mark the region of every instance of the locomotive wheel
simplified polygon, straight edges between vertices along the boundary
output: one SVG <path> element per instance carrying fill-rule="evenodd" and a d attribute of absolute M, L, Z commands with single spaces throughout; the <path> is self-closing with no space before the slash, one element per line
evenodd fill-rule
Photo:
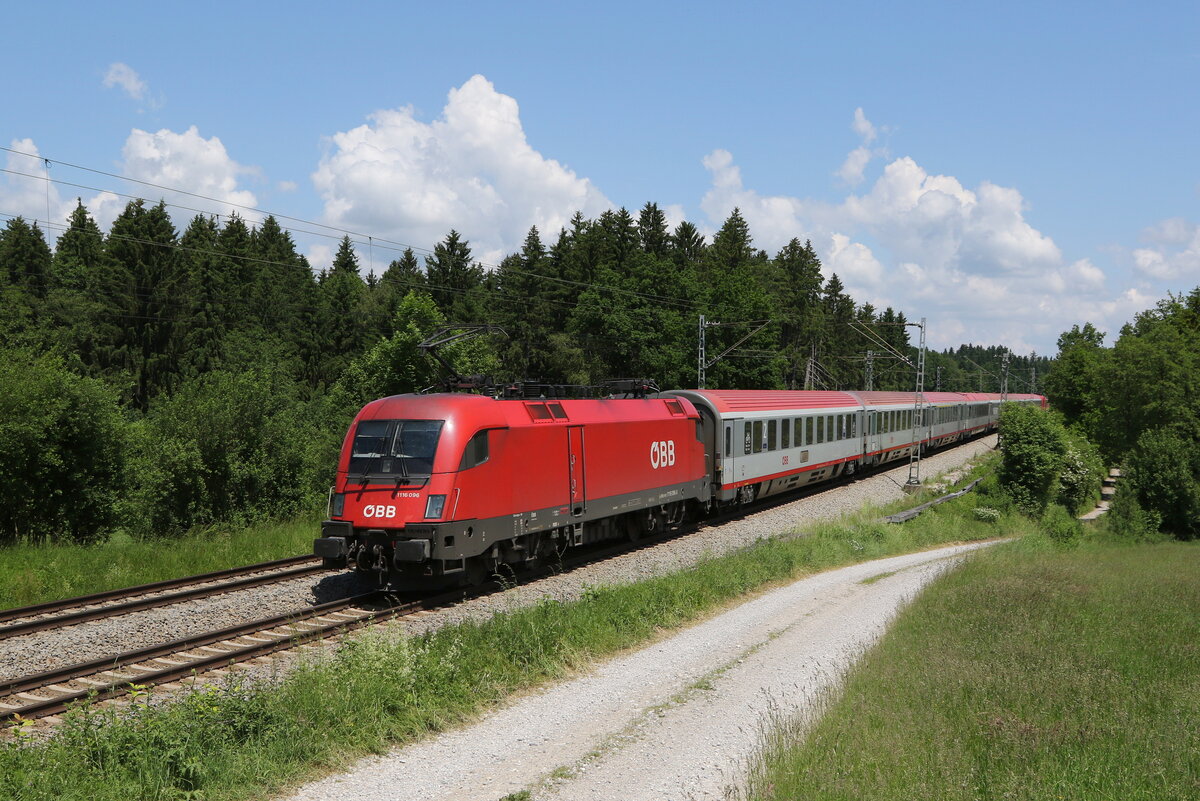
<path fill-rule="evenodd" d="M 623 521 L 624 528 L 627 539 L 631 542 L 635 542 L 641 539 L 646 532 L 635 514 L 627 514 Z"/>
<path fill-rule="evenodd" d="M 496 555 L 495 545 L 485 553 L 475 557 L 468 558 L 465 573 L 465 583 L 469 586 L 476 587 L 485 583 L 497 572 L 499 565 L 499 560 Z"/>

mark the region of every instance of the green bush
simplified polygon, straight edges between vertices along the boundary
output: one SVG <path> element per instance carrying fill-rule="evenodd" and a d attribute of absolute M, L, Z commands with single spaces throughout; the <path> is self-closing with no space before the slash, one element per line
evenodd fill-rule
<path fill-rule="evenodd" d="M 1104 474 L 1104 465 L 1097 447 L 1089 441 L 1083 434 L 1073 430 L 1066 430 L 1064 434 L 1065 448 L 1059 478 L 1058 502 L 1076 514 L 1081 514 L 1092 508 L 1098 500 Z"/>
<path fill-rule="evenodd" d="M 1200 534 L 1200 483 L 1196 478 L 1200 473 L 1200 453 L 1186 436 L 1173 429 L 1158 428 L 1144 432 L 1129 455 L 1124 480 L 1133 488 L 1139 507 L 1159 517 L 1163 530 L 1181 539 L 1191 539 Z"/>
<path fill-rule="evenodd" d="M 1043 530 L 1048 538 L 1057 543 L 1064 544 L 1075 541 L 1083 533 L 1082 524 L 1063 506 L 1059 504 L 1052 504 L 1046 509 L 1041 521 Z"/>
<path fill-rule="evenodd" d="M 243 522 L 290 514 L 319 503 L 335 465 L 324 464 L 325 442 L 330 436 L 321 430 L 307 404 L 296 396 L 297 388 L 284 374 L 269 368 L 257 368 L 235 374 L 218 371 L 190 380 L 172 397 L 153 404 L 145 420 L 135 426 L 130 478 L 134 489 L 124 504 L 129 529 L 138 536 L 179 534 L 195 527 L 226 521 Z"/>
<path fill-rule="evenodd" d="M 1136 490 L 1127 479 L 1120 483 L 1108 513 L 1102 518 L 1104 530 L 1119 539 L 1135 541 L 1154 541 L 1166 538 L 1160 531 L 1162 520 L 1157 512 L 1144 509 L 1138 501 Z"/>
<path fill-rule="evenodd" d="M 1000 433 L 1002 440 L 1002 457 L 998 475 L 1000 484 L 1020 508 L 1028 514 L 1040 515 L 1055 496 L 1066 450 L 1066 436 L 1060 421 L 1054 414 L 1033 406 L 1014 404 L 1006 404 L 1000 412 Z"/>
<path fill-rule="evenodd" d="M 116 393 L 98 380 L 82 377 L 66 369 L 60 359 L 9 351 L 0 358 L 0 541 L 58 540 L 91 541 L 103 535 L 115 521 L 114 502 L 121 485 L 126 424 L 119 409 Z"/>
<path fill-rule="evenodd" d="M 973 509 L 973 516 L 978 520 L 989 523 L 999 522 L 1001 516 L 1001 512 L 993 508 L 980 506 Z"/>

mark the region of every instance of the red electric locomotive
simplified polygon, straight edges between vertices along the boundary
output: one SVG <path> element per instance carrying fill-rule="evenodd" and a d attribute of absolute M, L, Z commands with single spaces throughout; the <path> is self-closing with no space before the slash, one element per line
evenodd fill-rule
<path fill-rule="evenodd" d="M 330 567 L 353 565 L 357 571 L 406 588 L 478 582 L 503 565 L 525 565 L 568 547 L 620 536 L 635 538 L 681 521 L 690 505 L 709 499 L 709 473 L 697 410 L 683 398 L 541 399 L 502 399 L 470 394 L 400 395 L 372 401 L 360 411 L 345 437 L 330 505 L 330 514 L 313 549 Z"/>
<path fill-rule="evenodd" d="M 376 400 L 362 409 L 346 434 L 327 520 L 313 548 L 329 567 L 349 566 L 395 587 L 416 588 L 478 582 L 505 565 L 522 566 L 573 546 L 611 538 L 653 534 L 713 506 L 742 503 L 824 481 L 992 430 L 997 423 L 1001 395 L 925 392 L 919 405 L 914 393 L 702 390 L 681 390 L 648 397 L 598 399 L 502 399 L 472 394 L 403 395 Z M 1036 395 L 1009 395 L 1010 402 L 1044 404 L 1046 399 Z"/>

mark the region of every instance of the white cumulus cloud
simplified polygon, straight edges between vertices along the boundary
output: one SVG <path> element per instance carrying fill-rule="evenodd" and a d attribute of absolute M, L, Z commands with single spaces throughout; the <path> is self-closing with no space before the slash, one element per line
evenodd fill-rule
<path fill-rule="evenodd" d="M 109 88 L 119 87 L 131 98 L 139 101 L 145 98 L 148 89 L 147 85 L 133 68 L 123 62 L 115 62 L 109 66 L 103 80 L 104 87 Z"/>
<path fill-rule="evenodd" d="M 489 80 L 477 74 L 451 92 L 439 118 L 429 122 L 420 121 L 411 106 L 371 113 L 366 124 L 330 136 L 331 147 L 311 177 L 324 202 L 324 222 L 351 229 L 377 232 L 381 236 L 427 249 L 455 228 L 471 242 L 475 257 L 493 263 L 519 247 L 530 226 L 536 225 L 546 238 L 553 236 L 579 210 L 586 216 L 596 216 L 612 205 L 592 182 L 533 148 L 526 139 L 516 99 L 497 91 Z"/>
<path fill-rule="evenodd" d="M 865 144 L 869 144 L 874 141 L 877 136 L 877 132 L 875 127 L 866 117 L 863 108 L 859 107 L 855 110 L 852 128 L 863 140 Z"/>
<path fill-rule="evenodd" d="M 1116 329 L 1135 312 L 1154 302 L 1146 289 L 1110 290 L 1106 273 L 1086 258 L 1067 261 L 1055 241 L 1027 220 L 1027 203 L 1019 190 L 985 181 L 970 188 L 953 176 L 930 173 L 910 157 L 894 158 L 867 188 L 831 203 L 790 195 L 765 196 L 745 185 L 732 153 L 716 149 L 702 160 L 712 179 L 700 206 L 708 218 L 707 231 L 715 230 L 736 206 L 749 223 L 757 245 L 772 252 L 794 237 L 811 239 L 823 262 L 824 274 L 837 273 L 855 299 L 881 308 L 891 304 L 911 317 L 928 316 L 930 345 L 949 348 L 965 341 L 1000 343 L 1024 352 L 1039 344 L 1045 351 L 1070 324 L 1087 320 Z M 1160 247 L 1162 270 L 1181 269 L 1193 244 L 1194 227 L 1169 220 L 1144 236 Z M 857 110 L 853 127 L 863 140 L 863 149 L 879 135 L 876 128 Z"/>
<path fill-rule="evenodd" d="M 858 107 L 855 111 L 851 127 L 854 132 L 860 137 L 862 144 L 850 152 L 836 174 L 845 183 L 850 186 L 856 186 L 864 180 L 866 168 L 872 159 L 886 154 L 885 148 L 873 149 L 869 146 L 874 142 L 878 135 L 877 129 L 866 117 L 862 108 Z"/>
<path fill-rule="evenodd" d="M 1182 218 L 1172 218 L 1162 221 L 1144 230 L 1140 237 L 1151 246 L 1132 250 L 1132 256 L 1135 269 L 1147 277 L 1160 280 L 1193 279 L 1200 273 L 1200 225 L 1190 223 Z"/>
<path fill-rule="evenodd" d="M 203 138 L 194 125 L 180 134 L 165 128 L 153 133 L 134 128 L 126 141 L 122 152 L 124 176 L 181 192 L 138 186 L 134 194 L 155 199 L 162 198 L 169 203 L 186 207 L 189 211 L 171 210 L 177 225 L 183 225 L 195 213 L 189 209 L 224 215 L 236 212 L 250 222 L 256 222 L 258 216 L 237 207 L 253 207 L 257 205 L 255 193 L 239 187 L 240 176 L 257 173 L 257 168 L 243 166 L 232 159 L 219 137 Z M 184 192 L 214 199 L 207 200 L 189 195 Z"/>

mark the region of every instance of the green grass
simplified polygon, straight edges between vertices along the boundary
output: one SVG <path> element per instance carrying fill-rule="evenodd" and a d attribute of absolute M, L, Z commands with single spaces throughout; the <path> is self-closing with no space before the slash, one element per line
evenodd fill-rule
<path fill-rule="evenodd" d="M 312 540 L 319 535 L 319 517 L 314 513 L 294 520 L 233 530 L 212 530 L 182 538 L 138 541 L 120 535 L 107 542 L 91 546 L 67 545 L 20 545 L 0 548 L 0 609 L 22 606 L 287 557 L 311 552 Z"/>
<path fill-rule="evenodd" d="M 313 662 L 276 687 L 231 686 L 192 695 L 186 703 L 120 711 L 75 710 L 57 736 L 44 743 L 9 743 L 0 747 L 0 798 L 27 799 L 237 799 L 263 796 L 289 785 L 349 765 L 352 760 L 468 721 L 512 694 L 565 676 L 599 658 L 649 642 L 662 633 L 686 625 L 764 587 L 821 569 L 953 542 L 1031 531 L 1022 517 L 1004 517 L 998 525 L 980 522 L 954 502 L 900 527 L 878 523 L 878 510 L 837 524 L 819 525 L 806 538 L 768 541 L 684 571 L 630 585 L 593 587 L 577 603 L 547 601 L 482 622 L 450 626 L 423 637 L 407 638 L 378 632 L 344 642 L 337 655 Z M 920 502 L 920 498 L 899 501 L 894 508 Z"/>
<path fill-rule="evenodd" d="M 752 773 L 751 799 L 1146 799 L 1200 799 L 1200 545 L 1180 543 L 1132 546 L 1084 544 L 1074 548 L 1046 548 L 1038 537 L 1036 548 L 1022 542 L 987 550 L 929 588 L 857 667 L 810 732 L 803 720 L 781 720 L 766 734 L 763 758 Z"/>

